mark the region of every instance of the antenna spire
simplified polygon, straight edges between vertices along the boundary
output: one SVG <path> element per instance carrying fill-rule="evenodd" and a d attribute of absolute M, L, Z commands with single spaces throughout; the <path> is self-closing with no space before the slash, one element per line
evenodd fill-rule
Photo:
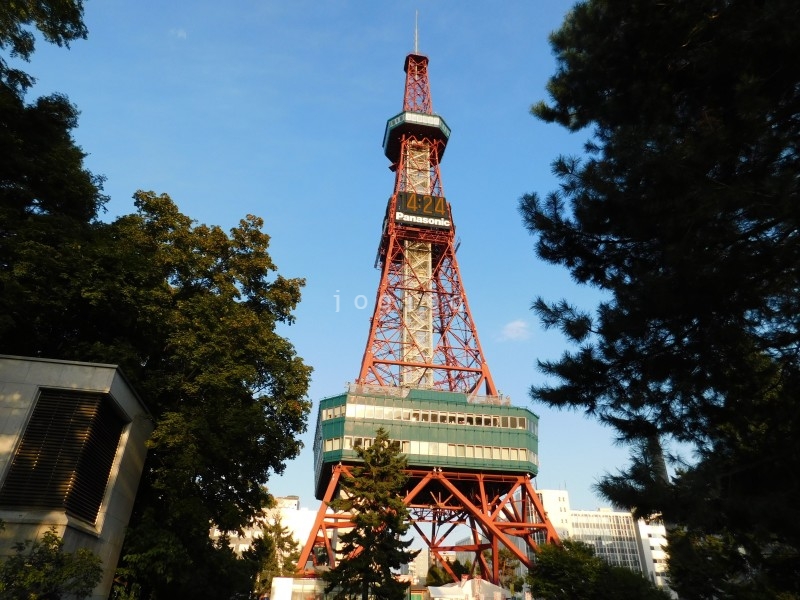
<path fill-rule="evenodd" d="M 415 11 L 415 20 L 414 43 L 414 54 L 418 54 L 419 53 L 418 48 L 418 11 L 419 10 Z"/>

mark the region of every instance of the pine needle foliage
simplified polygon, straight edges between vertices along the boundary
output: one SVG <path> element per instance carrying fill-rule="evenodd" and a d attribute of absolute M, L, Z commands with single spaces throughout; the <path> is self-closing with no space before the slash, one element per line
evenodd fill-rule
<path fill-rule="evenodd" d="M 413 540 L 403 540 L 410 527 L 408 510 L 403 501 L 402 494 L 407 478 L 405 471 L 407 464 L 406 458 L 400 451 L 398 443 L 390 440 L 386 430 L 380 427 L 371 446 L 357 448 L 357 453 L 364 463 L 353 468 L 352 475 L 343 475 L 340 483 L 342 494 L 329 504 L 335 511 L 352 512 L 354 527 L 342 536 L 340 551 L 342 558 L 334 568 L 324 573 L 326 592 L 336 600 L 362 599 L 391 600 L 404 600 L 408 583 L 398 581 L 395 575 L 401 566 L 411 561 L 420 551 L 408 550 Z"/>

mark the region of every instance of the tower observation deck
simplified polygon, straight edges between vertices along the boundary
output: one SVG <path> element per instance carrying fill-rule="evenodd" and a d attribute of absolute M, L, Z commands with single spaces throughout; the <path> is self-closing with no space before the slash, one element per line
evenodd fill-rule
<path fill-rule="evenodd" d="M 499 549 L 505 547 L 529 568 L 539 544 L 559 541 L 531 481 L 538 473 L 538 417 L 527 408 L 514 406 L 497 392 L 481 348 L 456 259 L 455 228 L 451 207 L 441 186 L 440 163 L 450 136 L 450 127 L 432 110 L 427 57 L 415 52 L 406 57 L 404 68 L 406 75 L 403 111 L 388 120 L 382 145 L 396 179 L 386 208 L 376 262 L 381 275 L 359 376 L 344 393 L 320 400 L 314 445 L 316 498 L 323 502 L 298 564 L 299 574 L 314 575 L 319 564 L 336 565 L 338 530 L 352 526 L 350 514 L 336 514 L 326 506 L 339 492 L 339 478 L 360 462 L 356 449 L 370 445 L 378 428 L 385 428 L 407 457 L 408 483 L 403 495 L 414 529 L 428 545 L 432 556 L 457 580 L 441 553 L 458 550 L 475 553 L 473 563 L 484 579 L 499 583 Z M 457 544 L 449 541 L 451 535 L 463 535 L 466 526 L 471 542 Z"/>

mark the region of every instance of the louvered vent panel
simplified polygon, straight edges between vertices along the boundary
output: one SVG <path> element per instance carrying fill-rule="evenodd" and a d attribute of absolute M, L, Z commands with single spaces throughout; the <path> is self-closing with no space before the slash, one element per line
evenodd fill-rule
<path fill-rule="evenodd" d="M 0 493 L 0 506 L 19 508 L 62 509 L 91 523 L 95 521 L 103 496 L 124 422 L 116 413 L 106 395 L 81 392 L 42 390 Z"/>
<path fill-rule="evenodd" d="M 81 458 L 72 489 L 66 504 L 66 511 L 94 523 L 105 492 L 124 423 L 116 413 L 108 399 L 104 399 L 100 404 L 95 415 L 93 424 L 85 441 Z"/>

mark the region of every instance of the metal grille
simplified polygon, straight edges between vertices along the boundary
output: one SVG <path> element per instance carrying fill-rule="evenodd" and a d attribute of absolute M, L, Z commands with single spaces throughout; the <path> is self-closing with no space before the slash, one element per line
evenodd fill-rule
<path fill-rule="evenodd" d="M 0 492 L 0 506 L 32 509 L 64 509 L 67 513 L 91 523 L 95 522 L 105 491 L 125 421 L 116 412 L 109 397 L 105 394 L 42 389 L 30 420 L 15 454 L 7 477 Z"/>

